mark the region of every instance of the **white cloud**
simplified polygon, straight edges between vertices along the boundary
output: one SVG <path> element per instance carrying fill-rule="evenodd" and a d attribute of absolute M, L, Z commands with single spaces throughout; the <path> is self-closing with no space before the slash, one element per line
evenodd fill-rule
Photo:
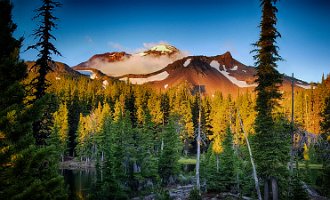
<path fill-rule="evenodd" d="M 154 72 L 164 68 L 169 64 L 190 54 L 186 51 L 182 51 L 175 56 L 169 57 L 165 55 L 159 57 L 147 56 L 142 56 L 141 52 L 143 52 L 150 48 L 160 44 L 169 44 L 164 41 L 160 41 L 157 43 L 143 43 L 143 48 L 132 50 L 123 46 L 119 43 L 110 41 L 108 44 L 111 47 L 118 50 L 133 54 L 130 58 L 123 61 L 110 63 L 109 62 L 105 62 L 100 59 L 95 59 L 89 64 L 94 68 L 98 69 L 104 73 L 113 76 L 120 76 L 128 74 L 145 74 Z"/>
<path fill-rule="evenodd" d="M 133 54 L 129 59 L 119 62 L 110 63 L 101 61 L 100 59 L 93 60 L 91 64 L 94 68 L 98 69 L 104 73 L 113 76 L 121 76 L 127 74 L 142 74 L 151 73 L 159 70 L 164 68 L 165 67 L 169 64 L 174 62 L 176 60 L 184 57 L 184 56 L 180 54 L 175 58 L 171 58 L 167 56 L 154 57 L 150 56 L 141 56 L 138 54 Z"/>

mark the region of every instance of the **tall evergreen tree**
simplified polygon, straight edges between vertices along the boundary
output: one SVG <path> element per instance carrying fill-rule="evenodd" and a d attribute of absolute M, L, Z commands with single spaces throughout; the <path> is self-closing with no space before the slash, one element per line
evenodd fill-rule
<path fill-rule="evenodd" d="M 324 167 L 323 174 L 323 180 L 322 189 L 324 194 L 328 197 L 330 197 L 330 193 L 329 189 L 330 185 L 330 139 L 330 95 L 328 95 L 325 99 L 325 104 L 322 112 L 321 113 L 322 120 L 321 123 L 322 137 L 324 141 L 322 146 L 323 146 L 322 151 L 322 155 L 323 169 Z"/>
<path fill-rule="evenodd" d="M 178 172 L 178 168 L 179 152 L 179 144 L 178 125 L 176 125 L 173 119 L 170 119 L 168 124 L 164 129 L 163 141 L 164 145 L 163 150 L 162 150 L 160 155 L 158 168 L 158 172 L 161 178 L 162 184 L 166 185 L 168 184 L 172 184 L 176 177 Z"/>
<path fill-rule="evenodd" d="M 64 161 L 64 157 L 67 152 L 68 148 L 69 138 L 69 133 L 68 114 L 68 110 L 66 104 L 60 104 L 59 107 L 58 111 L 57 111 L 53 114 L 54 120 L 54 124 L 52 130 L 52 137 L 53 141 L 57 148 L 61 157 L 62 162 Z"/>
<path fill-rule="evenodd" d="M 327 141 L 330 141 L 330 95 L 328 95 L 325 99 L 325 101 L 323 109 L 321 113 L 322 120 L 320 126 L 321 126 L 322 134 L 323 139 Z"/>
<path fill-rule="evenodd" d="M 12 6 L 9 0 L 1 0 L 0 3 L 0 63 L 0 90 L 1 94 L 0 99 L 0 169 L 0 193 L 1 199 L 65 199 L 66 197 L 63 186 L 64 182 L 63 178 L 57 175 L 57 168 L 52 165 L 54 154 L 49 154 L 49 152 L 55 151 L 53 147 L 45 148 L 36 147 L 32 132 L 32 123 L 40 117 L 42 107 L 44 102 L 40 100 L 31 105 L 27 106 L 23 104 L 25 97 L 24 89 L 20 82 L 25 78 L 27 69 L 25 64 L 19 58 L 19 52 L 21 45 L 22 39 L 18 40 L 12 37 L 13 31 L 17 28 L 11 19 L 11 14 Z"/>
<path fill-rule="evenodd" d="M 51 33 L 56 26 L 57 26 L 55 22 L 58 18 L 53 15 L 54 9 L 62 5 L 60 3 L 52 0 L 42 0 L 42 6 L 36 10 L 37 13 L 34 19 L 40 18 L 40 24 L 33 34 L 38 41 L 37 43 L 28 47 L 28 49 L 35 49 L 39 51 L 38 58 L 34 66 L 32 67 L 36 68 L 38 75 L 32 82 L 33 87 L 34 85 L 35 90 L 34 94 L 36 99 L 39 99 L 45 95 L 48 84 L 46 77 L 47 73 L 52 70 L 51 66 L 54 62 L 51 57 L 52 54 L 61 55 L 54 45 L 50 40 L 57 40 Z"/>
<path fill-rule="evenodd" d="M 216 192 L 225 191 L 231 191 L 234 185 L 235 177 L 235 159 L 237 159 L 234 153 L 233 144 L 233 137 L 228 126 L 227 126 L 223 141 L 220 145 L 223 147 L 221 152 L 219 153 L 215 151 L 213 146 L 216 141 L 214 140 L 212 143 L 212 145 L 207 152 L 202 161 L 202 178 L 206 179 L 207 185 L 207 189 L 210 191 L 218 191 Z M 221 161 L 221 165 L 217 167 L 218 163 L 218 158 L 220 155 Z"/>
<path fill-rule="evenodd" d="M 46 75 L 52 70 L 51 66 L 55 64 L 52 58 L 52 54 L 61 55 L 52 42 L 52 40 L 57 40 L 51 33 L 56 26 L 55 21 L 59 18 L 56 18 L 53 14 L 55 8 L 61 6 L 61 4 L 55 1 L 51 0 L 42 0 L 42 4 L 41 7 L 35 10 L 36 14 L 34 19 L 40 19 L 40 24 L 38 28 L 34 31 L 34 35 L 35 39 L 38 39 L 37 43 L 28 47 L 28 49 L 34 49 L 39 51 L 38 58 L 32 68 L 37 74 L 31 81 L 32 90 L 31 99 L 32 103 L 39 99 L 45 97 L 46 93 L 49 83 L 46 79 Z M 45 139 L 49 137 L 51 131 L 48 129 L 51 125 L 50 119 L 52 116 L 52 112 L 56 112 L 50 108 L 54 103 L 52 98 L 50 97 L 49 101 L 46 103 L 48 107 L 47 110 L 44 110 L 42 119 L 41 119 L 33 124 L 33 128 L 34 136 L 38 145 L 45 145 L 46 143 Z"/>
<path fill-rule="evenodd" d="M 211 122 L 211 123 L 213 134 L 208 136 L 209 140 L 212 140 L 212 149 L 216 155 L 216 161 L 217 171 L 219 171 L 220 165 L 220 159 L 219 155 L 223 152 L 223 148 L 222 144 L 226 134 L 226 127 L 228 126 L 229 122 L 227 115 L 226 117 L 226 112 L 228 105 L 228 101 L 224 100 L 222 95 L 221 93 L 215 95 L 214 100 L 212 106 L 212 110 L 210 114 Z"/>
<path fill-rule="evenodd" d="M 223 148 L 224 148 L 223 152 L 221 156 L 223 161 L 220 172 L 221 176 L 219 177 L 220 185 L 227 191 L 231 191 L 234 185 L 235 177 L 235 162 L 234 164 L 236 158 L 235 157 L 233 146 L 233 137 L 229 127 L 227 127 L 226 132 L 226 134 L 223 143 Z"/>
<path fill-rule="evenodd" d="M 24 89 L 20 83 L 26 76 L 26 66 L 23 61 L 19 60 L 19 51 L 21 46 L 22 38 L 18 40 L 13 37 L 12 35 L 16 28 L 16 24 L 13 23 L 11 14 L 12 6 L 8 0 L 7 1 L 1 0 L 0 3 L 0 38 L 1 36 L 0 45 L 0 125 L 0 167 L 1 171 L 0 188 L 1 196 L 5 197 L 9 197 L 8 189 L 13 186 L 14 182 L 10 181 L 14 176 L 11 171 L 15 164 L 14 160 L 11 158 L 15 155 L 20 155 L 23 151 L 27 151 L 29 144 L 34 141 L 31 137 L 31 133 L 21 134 L 22 128 L 31 126 L 32 122 L 31 119 L 24 119 L 27 121 L 20 121 L 22 117 L 22 113 L 24 109 L 23 101 L 24 97 Z M 26 139 L 26 144 L 22 143 L 22 139 Z M 20 144 L 16 148 L 15 143 Z"/>
<path fill-rule="evenodd" d="M 278 53 L 278 48 L 276 45 L 276 39 L 281 36 L 275 27 L 277 22 L 276 14 L 278 10 L 275 6 L 277 0 L 261 0 L 262 13 L 262 17 L 260 25 L 261 30 L 259 39 L 255 44 L 256 47 L 254 59 L 256 60 L 257 72 L 257 81 L 258 85 L 256 88 L 257 93 L 256 106 L 257 115 L 255 121 L 255 129 L 256 133 L 255 138 L 255 152 L 258 171 L 264 183 L 265 198 L 268 198 L 269 191 L 268 190 L 268 183 L 271 179 L 273 184 L 269 186 L 272 190 L 273 198 L 278 198 L 277 193 L 277 181 L 282 177 L 279 169 L 286 165 L 287 160 L 286 144 L 281 136 L 282 132 L 277 132 L 275 125 L 274 110 L 278 106 L 278 102 L 281 98 L 279 87 L 282 83 L 282 75 L 277 70 L 277 61 L 283 60 Z"/>

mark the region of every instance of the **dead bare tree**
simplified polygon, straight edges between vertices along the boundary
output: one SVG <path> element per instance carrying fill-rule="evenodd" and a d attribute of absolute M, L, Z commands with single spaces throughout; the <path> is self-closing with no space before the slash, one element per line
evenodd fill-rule
<path fill-rule="evenodd" d="M 244 138 L 245 138 L 249 153 L 250 159 L 252 165 L 254 181 L 255 181 L 255 187 L 257 192 L 258 198 L 260 200 L 262 200 L 259 184 L 258 177 L 257 178 L 257 173 L 254 161 L 252 154 L 252 153 L 249 141 L 246 133 L 244 127 L 241 117 L 239 113 L 239 110 L 238 112 L 238 116 L 241 128 L 243 132 L 244 136 Z"/>

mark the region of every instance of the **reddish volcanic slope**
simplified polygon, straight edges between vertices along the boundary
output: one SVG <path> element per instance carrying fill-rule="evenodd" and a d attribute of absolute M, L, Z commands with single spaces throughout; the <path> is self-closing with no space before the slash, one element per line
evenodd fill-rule
<path fill-rule="evenodd" d="M 124 52 L 106 52 L 108 53 L 98 54 L 97 54 L 91 57 L 88 61 L 84 62 L 81 63 L 74 67 L 75 70 L 84 70 L 84 68 L 94 68 L 97 63 L 102 62 L 106 62 L 110 63 L 124 61 L 124 60 L 129 58 L 131 55 Z"/>
<path fill-rule="evenodd" d="M 252 91 L 256 87 L 255 80 L 256 69 L 245 65 L 236 60 L 231 56 L 230 52 L 226 52 L 225 54 L 211 57 L 201 56 L 191 56 L 178 60 L 159 71 L 148 74 L 130 74 L 118 77 L 122 80 L 126 80 L 128 78 L 133 83 L 142 83 L 150 85 L 155 88 L 162 90 L 165 90 L 181 83 L 186 82 L 194 86 L 201 85 L 204 91 L 208 94 L 213 94 L 217 91 L 221 91 L 225 95 L 230 94 L 234 96 L 247 90 Z M 285 75 L 284 79 L 282 89 L 287 90 L 291 89 L 291 79 Z M 310 86 L 305 82 L 296 80 L 295 88 L 300 89 Z"/>
<path fill-rule="evenodd" d="M 185 82 L 194 87 L 201 85 L 204 92 L 210 95 L 216 93 L 214 92 L 219 91 L 226 95 L 230 94 L 234 96 L 245 91 L 252 91 L 256 86 L 255 80 L 256 78 L 256 68 L 245 65 L 233 58 L 230 52 L 223 53 L 225 54 L 210 57 L 204 56 L 189 56 L 178 60 L 173 57 L 174 62 L 158 70 L 151 73 L 143 74 L 131 74 L 128 70 L 126 75 L 121 75 L 113 78 L 121 80 L 125 80 L 129 79 L 131 83 L 138 84 L 147 84 L 158 90 L 166 90 L 181 83 Z M 164 55 L 170 57 L 180 54 L 180 51 L 171 45 L 166 45 L 162 44 L 154 47 L 148 50 L 138 54 L 131 55 L 124 52 L 114 52 L 94 55 L 89 60 L 74 67 L 75 70 L 85 70 L 90 71 L 95 74 L 93 77 L 99 78 L 107 76 L 97 69 L 97 62 L 101 60 L 101 63 L 120 63 L 129 60 L 134 56 L 147 57 L 156 59 L 151 61 L 156 63 L 158 58 Z M 285 75 L 281 89 L 284 90 L 291 90 L 291 78 Z M 307 89 L 311 86 L 302 80 L 295 79 L 295 87 L 298 89 Z M 113 65 L 113 71 L 117 65 Z M 132 62 L 126 62 L 132 64 Z"/>
<path fill-rule="evenodd" d="M 239 88 L 228 79 L 220 73 L 217 69 L 210 66 L 210 58 L 203 56 L 195 56 L 189 57 L 179 60 L 167 66 L 164 70 L 169 74 L 167 78 L 163 80 L 148 83 L 154 87 L 165 89 L 179 84 L 183 82 L 187 82 L 192 85 L 197 86 L 199 85 L 203 87 L 205 92 L 208 94 L 212 94 L 216 91 L 220 91 L 226 94 L 238 92 Z"/>

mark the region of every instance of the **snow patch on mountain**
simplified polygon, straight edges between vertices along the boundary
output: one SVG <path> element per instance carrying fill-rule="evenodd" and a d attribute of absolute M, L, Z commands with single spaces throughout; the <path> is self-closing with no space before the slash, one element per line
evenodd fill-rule
<path fill-rule="evenodd" d="M 110 83 L 106 80 L 105 79 L 102 83 L 103 88 L 106 89 L 106 88 L 109 84 Z"/>
<path fill-rule="evenodd" d="M 222 74 L 234 84 L 237 85 L 237 86 L 242 88 L 247 87 L 254 87 L 258 85 L 256 84 L 251 84 L 251 85 L 244 81 L 238 80 L 234 77 L 229 75 L 230 74 L 226 71 L 221 71 L 220 69 L 220 73 Z"/>
<path fill-rule="evenodd" d="M 255 84 L 248 85 L 250 84 L 248 84 L 244 81 L 237 80 L 235 77 L 229 75 L 229 74 L 226 70 L 225 66 L 223 64 L 223 67 L 225 71 L 220 70 L 219 67 L 220 65 L 218 61 L 214 60 L 210 63 L 210 66 L 216 69 L 223 75 L 228 79 L 234 84 L 238 86 L 239 87 L 252 87 L 257 85 Z M 236 67 L 236 71 L 237 70 L 237 66 L 234 66 L 233 68 L 235 68 Z"/>
<path fill-rule="evenodd" d="M 236 71 L 238 68 L 239 67 L 235 65 L 233 68 L 231 68 L 232 71 Z"/>
<path fill-rule="evenodd" d="M 308 85 L 296 84 L 298 86 L 305 89 L 311 89 L 312 88 L 311 85 Z M 298 82 L 299 82 L 299 81 L 298 80 Z M 300 83 L 301 83 L 301 82 L 300 81 Z"/>
<path fill-rule="evenodd" d="M 220 65 L 218 61 L 214 60 L 212 60 L 210 64 L 210 66 L 218 70 L 219 71 L 220 71 L 219 66 L 220 68 Z"/>
<path fill-rule="evenodd" d="M 91 70 L 77 70 L 78 72 L 82 74 L 90 77 L 90 79 L 94 79 L 98 78 L 96 74 Z"/>
<path fill-rule="evenodd" d="M 78 72 L 82 74 L 87 76 L 91 76 L 92 73 L 94 73 L 90 70 L 77 70 Z"/>
<path fill-rule="evenodd" d="M 160 44 L 158 45 L 157 45 L 151 48 L 150 50 L 154 51 L 165 52 L 172 52 L 176 49 L 175 48 L 169 45 L 164 44 Z"/>
<path fill-rule="evenodd" d="M 96 74 L 94 73 L 93 72 L 90 76 L 91 79 L 95 79 L 98 78 Z"/>
<path fill-rule="evenodd" d="M 159 81 L 163 80 L 167 78 L 169 74 L 165 71 L 156 75 L 145 78 L 129 78 L 129 81 L 134 84 L 143 84 L 149 82 L 155 81 Z M 128 78 L 126 76 L 125 78 L 121 78 L 120 80 L 125 81 L 127 81 Z"/>
<path fill-rule="evenodd" d="M 191 58 L 187 59 L 184 63 L 183 66 L 186 67 L 190 64 L 191 60 Z"/>

